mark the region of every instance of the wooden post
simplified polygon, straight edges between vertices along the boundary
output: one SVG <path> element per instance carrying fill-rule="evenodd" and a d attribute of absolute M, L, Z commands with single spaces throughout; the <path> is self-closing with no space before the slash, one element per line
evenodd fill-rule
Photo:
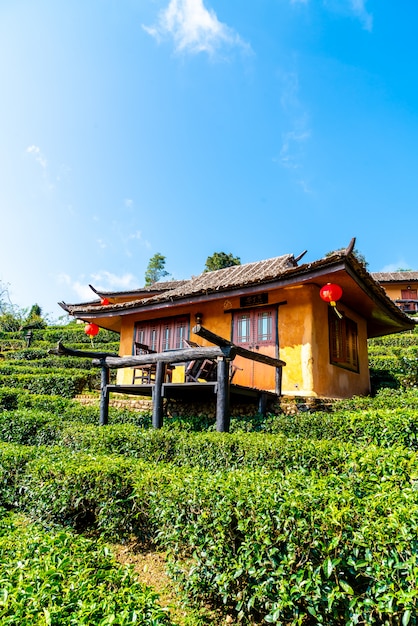
<path fill-rule="evenodd" d="M 222 358 L 218 358 L 217 371 L 217 395 L 216 418 L 216 430 L 219 432 L 229 432 L 230 425 L 229 404 L 230 387 L 229 384 L 229 360 L 221 357 Z"/>
<path fill-rule="evenodd" d="M 282 396 L 282 370 L 281 366 L 276 368 L 275 379 L 275 391 L 278 396 Z"/>
<path fill-rule="evenodd" d="M 259 414 L 265 417 L 267 409 L 267 394 L 262 392 L 261 392 L 259 396 L 258 409 Z"/>
<path fill-rule="evenodd" d="M 162 361 L 158 361 L 156 365 L 156 372 L 155 383 L 152 390 L 153 409 L 152 410 L 152 424 L 153 428 L 158 429 L 163 426 L 163 409 L 162 386 L 165 380 L 165 376 L 166 364 Z"/>
<path fill-rule="evenodd" d="M 105 363 L 105 359 L 101 359 L 101 384 L 100 407 L 100 415 L 99 422 L 100 426 L 108 425 L 109 401 L 109 395 L 107 387 L 109 383 L 110 379 L 109 369 Z"/>

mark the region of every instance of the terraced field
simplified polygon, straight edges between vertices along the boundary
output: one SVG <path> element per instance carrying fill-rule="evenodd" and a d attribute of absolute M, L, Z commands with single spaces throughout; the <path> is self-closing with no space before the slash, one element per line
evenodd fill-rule
<path fill-rule="evenodd" d="M 97 406 L 82 406 L 74 397 L 82 390 L 97 394 L 98 374 L 88 361 L 51 356 L 48 352 L 60 338 L 70 347 L 92 347 L 79 325 L 35 331 L 32 346 L 27 348 L 20 334 L 0 333 L 0 453 L 1 559 L 0 622 L 6 624 L 240 624 L 418 624 L 417 545 L 418 515 L 418 364 L 418 334 L 413 332 L 372 341 L 370 348 L 374 397 L 335 402 L 326 410 L 233 419 L 231 434 L 215 433 L 209 419 L 175 418 L 158 431 L 150 429 L 150 414 L 110 407 L 110 425 L 99 428 Z M 115 336 L 101 332 L 94 345 L 97 350 L 116 351 Z M 169 578 L 156 579 L 164 563 Z M 142 564 L 136 574 L 125 563 Z M 171 580 L 172 592 L 167 594 L 167 580 Z M 164 591 L 159 601 L 154 591 Z M 155 567 L 155 577 L 146 575 Z"/>

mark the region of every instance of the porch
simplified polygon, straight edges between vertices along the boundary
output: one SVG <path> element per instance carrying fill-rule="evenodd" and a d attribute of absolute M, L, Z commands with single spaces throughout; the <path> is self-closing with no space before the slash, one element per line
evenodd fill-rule
<path fill-rule="evenodd" d="M 104 353 L 88 352 L 68 349 L 59 343 L 57 349 L 50 351 L 56 354 L 93 358 L 93 364 L 101 367 L 101 396 L 99 425 L 108 424 L 109 398 L 111 393 L 135 395 L 152 398 L 152 422 L 154 428 L 161 428 L 163 424 L 163 398 L 190 399 L 194 397 L 201 400 L 212 399 L 216 402 L 216 431 L 228 433 L 230 421 L 230 399 L 249 400 L 256 401 L 260 414 L 265 414 L 268 401 L 277 399 L 281 394 L 281 371 L 285 363 L 279 359 L 241 348 L 199 325 L 193 328 L 193 333 L 216 345 L 206 347 L 200 346 L 160 353 L 150 353 L 121 357 Z M 276 368 L 276 387 L 275 392 L 232 384 L 231 363 L 237 354 L 245 358 L 263 363 Z M 200 381 L 200 377 L 196 375 L 193 380 L 188 379 L 184 382 L 168 382 L 167 371 L 177 363 L 196 364 L 198 373 L 202 371 L 201 365 L 210 361 L 214 366 L 211 371 L 212 380 Z M 138 384 L 110 384 L 109 368 L 126 368 L 153 369 L 153 376 Z"/>

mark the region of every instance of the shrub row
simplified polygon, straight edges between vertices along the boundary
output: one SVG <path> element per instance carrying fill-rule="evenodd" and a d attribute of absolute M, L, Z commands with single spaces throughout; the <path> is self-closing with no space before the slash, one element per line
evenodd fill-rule
<path fill-rule="evenodd" d="M 390 451 L 366 451 L 348 464 L 345 472 L 322 475 L 315 471 L 268 471 L 264 468 L 228 471 L 216 471 L 131 460 L 109 456 L 78 454 L 58 450 L 4 445 L 0 446 L 0 494 L 2 506 L 17 506 L 44 522 L 65 524 L 81 530 L 95 530 L 112 539 L 131 532 L 141 539 L 153 538 L 172 554 L 172 573 L 196 600 L 222 606 L 237 620 L 247 621 L 253 619 L 290 625 L 313 623 L 339 624 L 416 624 L 418 605 L 416 534 L 418 530 L 418 493 L 410 469 L 416 470 L 416 456 L 403 450 L 390 456 Z"/>
<path fill-rule="evenodd" d="M 79 422 L 83 424 L 98 424 L 99 418 L 99 410 L 97 406 L 81 404 L 77 401 L 70 398 L 45 394 L 36 394 L 24 389 L 16 388 L 0 387 L 0 418 L 10 422 L 18 420 L 24 430 L 26 415 L 30 424 L 32 418 L 31 412 L 37 412 L 36 419 L 40 420 L 44 419 L 46 423 L 51 419 L 52 415 L 58 417 L 61 425 L 67 422 Z M 109 407 L 109 418 L 112 424 L 133 424 L 140 428 L 149 428 L 151 424 L 151 412 L 140 412 L 123 408 Z M 1 416 L 1 411 L 14 411 L 18 409 L 26 410 L 6 416 Z"/>
<path fill-rule="evenodd" d="M 67 398 L 72 398 L 83 391 L 84 387 L 94 388 L 95 380 L 90 373 L 78 373 L 54 373 L 54 375 L 45 373 L 0 375 L 0 386 L 9 387 L 15 387 L 21 389 L 25 389 L 33 393 L 51 395 L 60 395 Z"/>
<path fill-rule="evenodd" d="M 53 364 L 49 365 L 40 361 L 33 361 L 29 363 L 0 363 L 0 376 L 10 376 L 28 374 L 37 376 L 45 374 L 52 376 L 56 375 L 57 369 L 61 375 L 82 374 L 86 376 L 94 377 L 96 371 L 100 377 L 100 372 L 98 368 L 74 368 L 72 367 L 68 368 L 64 367 L 60 368 Z"/>
<path fill-rule="evenodd" d="M 289 437 L 320 439 L 334 439 L 366 445 L 370 442 L 380 446 L 389 447 L 393 445 L 401 445 L 413 450 L 418 450 L 418 417 L 415 409 L 382 409 L 374 410 L 370 409 L 359 412 L 343 411 L 336 411 L 332 413 L 314 413 L 310 414 L 302 413 L 293 416 L 281 415 L 275 416 L 268 421 L 265 428 L 272 432 L 282 433 Z"/>
<path fill-rule="evenodd" d="M 69 624 L 102 626 L 112 624 L 123 626 L 135 623 L 151 626 L 167 626 L 171 623 L 165 610 L 158 605 L 155 593 L 138 582 L 131 571 L 118 565 L 103 542 L 93 541 L 67 531 L 50 528 L 47 532 L 39 525 L 28 524 L 25 519 L 14 516 L 1 517 L 0 524 L 0 575 L 1 579 L 0 622 L 5 625 L 32 626 L 36 624 L 55 625 Z"/>
<path fill-rule="evenodd" d="M 10 355 L 10 359 L 1 365 L 1 370 L 5 367 L 14 368 L 25 368 L 29 367 L 36 371 L 36 369 L 43 368 L 66 369 L 80 369 L 89 370 L 94 369 L 98 370 L 98 367 L 92 364 L 92 359 L 81 358 L 68 356 L 69 357 L 50 356 L 46 355 L 34 357 L 32 353 L 25 356 L 19 356 L 19 352 L 15 352 Z M 42 353 L 46 352 L 42 350 Z M 40 353 L 41 351 L 36 351 Z"/>
<path fill-rule="evenodd" d="M 404 333 L 394 334 L 376 338 L 369 340 L 369 346 L 375 346 L 390 347 L 394 346 L 407 347 L 412 345 L 417 346 L 417 325 L 413 331 L 408 331 Z"/>
<path fill-rule="evenodd" d="M 418 450 L 418 418 L 415 409 L 367 410 L 356 413 L 343 411 L 330 413 L 302 413 L 295 415 L 278 415 L 259 421 L 264 430 L 260 433 L 242 433 L 240 425 L 252 424 L 251 420 L 235 420 L 232 425 L 236 431 L 225 437 L 212 432 L 196 434 L 178 428 L 176 422 L 171 428 L 168 419 L 164 430 L 151 430 L 151 413 L 141 413 L 115 408 L 109 409 L 110 423 L 106 428 L 98 428 L 98 407 L 85 407 L 64 398 L 52 399 L 47 396 L 34 396 L 36 408 L 32 408 L 31 395 L 17 394 L 18 406 L 23 408 L 14 409 L 16 398 L 12 390 L 5 389 L 0 392 L 0 440 L 34 445 L 41 443 L 52 445 L 59 443 L 76 450 L 92 450 L 102 453 L 115 453 L 141 458 L 199 465 L 238 467 L 243 463 L 255 466 L 266 463 L 270 466 L 283 457 L 297 459 L 308 450 L 319 458 L 329 459 L 331 466 L 335 455 L 340 455 L 340 450 L 349 450 L 353 447 L 374 445 L 384 448 L 399 446 L 413 451 Z M 2 406 L 9 410 L 1 411 Z"/>

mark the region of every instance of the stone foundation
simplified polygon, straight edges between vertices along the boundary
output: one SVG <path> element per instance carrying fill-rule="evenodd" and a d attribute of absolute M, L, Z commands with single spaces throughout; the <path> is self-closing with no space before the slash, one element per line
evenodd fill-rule
<path fill-rule="evenodd" d="M 314 397 L 310 398 L 284 396 L 267 405 L 267 414 L 278 414 L 295 415 L 302 412 L 328 411 L 333 403 L 333 399 L 322 399 Z M 216 418 L 216 401 L 196 402 L 189 402 L 173 399 L 164 399 L 164 414 L 168 417 L 186 417 L 190 416 Z M 112 394 L 109 404 L 111 407 L 122 408 L 140 412 L 152 412 L 152 399 L 145 397 Z M 236 403 L 231 400 L 230 407 L 230 417 L 253 416 L 258 415 L 258 403 L 249 401 L 245 403 Z M 75 399 L 82 404 L 99 406 L 100 397 L 82 393 Z"/>

